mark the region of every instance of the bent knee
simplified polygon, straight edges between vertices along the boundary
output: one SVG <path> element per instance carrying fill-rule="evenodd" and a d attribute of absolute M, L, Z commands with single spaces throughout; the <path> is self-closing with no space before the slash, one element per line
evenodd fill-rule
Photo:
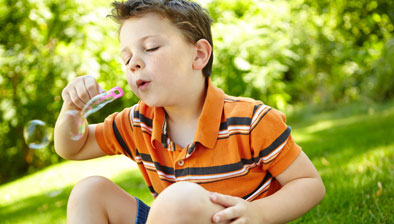
<path fill-rule="evenodd" d="M 171 207 L 172 206 L 178 207 L 184 210 L 185 208 L 189 210 L 199 209 L 199 206 L 203 206 L 204 204 L 209 202 L 209 192 L 199 185 L 191 182 L 178 182 L 171 185 L 164 190 L 159 196 L 156 200 L 165 202 L 166 203 L 171 203 Z"/>
<path fill-rule="evenodd" d="M 162 192 L 160 194 L 154 202 L 150 214 L 152 220 L 156 217 L 161 217 L 162 223 L 209 223 L 212 215 L 216 212 L 222 210 L 221 206 L 212 203 L 209 196 L 209 192 L 199 185 L 191 182 L 179 182 L 171 185 Z M 163 222 L 162 216 L 169 220 Z M 176 218 L 176 222 L 170 218 Z M 171 208 L 171 210 L 164 209 L 162 208 Z"/>
<path fill-rule="evenodd" d="M 77 198 L 79 199 L 83 199 L 94 198 L 98 196 L 104 192 L 105 190 L 112 182 L 108 179 L 104 177 L 98 176 L 91 176 L 93 177 L 88 177 L 78 182 L 73 188 L 70 195 L 70 199 L 68 200 L 73 200 Z"/>
<path fill-rule="evenodd" d="M 179 198 L 177 197 L 184 199 L 183 195 L 184 196 L 188 196 L 188 198 L 195 196 L 202 195 L 209 195 L 209 192 L 199 185 L 195 183 L 191 182 L 181 181 L 183 182 L 178 182 L 171 185 L 164 190 L 159 196 L 160 197 L 166 197 Z"/>

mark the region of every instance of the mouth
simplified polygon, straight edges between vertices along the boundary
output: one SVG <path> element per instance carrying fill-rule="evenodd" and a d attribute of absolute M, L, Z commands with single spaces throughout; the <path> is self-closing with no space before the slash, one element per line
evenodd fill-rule
<path fill-rule="evenodd" d="M 139 89 L 143 89 L 147 88 L 147 87 L 150 83 L 150 81 L 143 80 L 139 79 L 141 80 L 137 80 L 136 84 Z"/>

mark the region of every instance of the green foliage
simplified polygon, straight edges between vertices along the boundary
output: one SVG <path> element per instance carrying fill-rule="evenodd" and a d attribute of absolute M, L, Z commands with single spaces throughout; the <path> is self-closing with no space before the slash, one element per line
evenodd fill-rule
<path fill-rule="evenodd" d="M 35 167 L 42 167 L 59 160 L 54 154 L 43 151 L 37 154 L 28 149 L 23 140 L 23 127 L 29 120 L 38 119 L 44 120 L 49 125 L 54 125 L 56 112 L 60 106 L 59 90 L 67 83 L 66 74 L 75 68 L 76 64 L 56 52 L 58 44 L 68 44 L 75 39 L 68 34 L 66 27 L 74 27 L 72 17 L 68 18 L 64 15 L 71 15 L 75 13 L 77 5 L 71 1 L 60 4 L 51 2 L 31 1 L 2 1 L 1 6 L 2 15 L 0 25 L 3 29 L 0 35 L 1 51 L 1 99 L 1 123 L 0 136 L 4 152 L 0 155 L 1 165 L 0 182 Z"/>
<path fill-rule="evenodd" d="M 369 94 L 372 98 L 379 101 L 391 99 L 394 97 L 394 52 L 394 38 L 387 41 L 382 51 L 380 59 L 374 62 L 370 76 L 368 76 L 364 86 L 365 91 L 370 93 Z"/>
<path fill-rule="evenodd" d="M 53 127 L 62 104 L 61 92 L 70 80 L 80 75 L 91 74 L 96 76 L 103 86 L 108 89 L 116 85 L 126 88 L 126 80 L 118 77 L 123 77 L 118 55 L 117 25 L 106 17 L 108 13 L 108 1 L 95 1 L 94 5 L 90 6 L 88 2 L 82 3 L 73 0 L 57 1 L 28 1 L 24 0 L 8 1 L 2 0 L 0 6 L 1 15 L 0 22 L 2 29 L 0 36 L 0 97 L 0 140 L 3 151 L 0 155 L 0 182 L 8 180 L 28 171 L 33 171 L 60 160 L 53 150 L 53 143 L 46 148 L 37 150 L 29 149 L 23 140 L 23 127 L 29 120 L 38 119 L 46 122 L 48 127 Z M 111 110 L 106 109 L 92 117 L 92 121 L 101 121 L 107 115 L 124 107 L 127 101 L 136 102 L 136 98 L 127 93 L 124 100 L 110 105 Z"/>
<path fill-rule="evenodd" d="M 356 101 L 372 95 L 386 95 L 378 99 L 387 99 L 392 97 L 394 90 L 388 83 L 386 89 L 387 93 L 380 93 L 381 89 L 367 90 L 362 88 L 369 82 L 383 83 L 390 78 L 383 74 L 394 67 L 386 58 L 394 55 L 393 51 L 383 50 L 383 46 L 389 42 L 393 35 L 394 28 L 393 21 L 393 1 L 316 1 L 312 0 L 286 1 L 261 1 L 255 0 L 243 1 L 239 0 L 225 1 L 214 0 L 207 5 L 216 23 L 213 28 L 216 60 L 214 66 L 214 81 L 230 94 L 249 96 L 260 99 L 266 103 L 284 110 L 287 104 L 308 103 L 330 104 Z M 386 67 L 384 72 L 377 61 L 385 60 Z"/>

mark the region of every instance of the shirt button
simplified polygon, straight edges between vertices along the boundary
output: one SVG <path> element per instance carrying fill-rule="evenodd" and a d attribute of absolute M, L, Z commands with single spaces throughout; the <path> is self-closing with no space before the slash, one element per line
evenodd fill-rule
<path fill-rule="evenodd" d="M 180 160 L 179 162 L 178 160 L 178 165 L 181 166 L 185 165 L 184 164 L 184 160 Z"/>

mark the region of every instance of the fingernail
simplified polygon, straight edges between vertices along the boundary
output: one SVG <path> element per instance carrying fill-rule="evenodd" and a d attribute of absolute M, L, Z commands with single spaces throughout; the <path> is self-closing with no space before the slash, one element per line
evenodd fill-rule
<path fill-rule="evenodd" d="M 218 216 L 214 216 L 214 222 L 216 223 L 220 222 L 220 217 Z"/>

